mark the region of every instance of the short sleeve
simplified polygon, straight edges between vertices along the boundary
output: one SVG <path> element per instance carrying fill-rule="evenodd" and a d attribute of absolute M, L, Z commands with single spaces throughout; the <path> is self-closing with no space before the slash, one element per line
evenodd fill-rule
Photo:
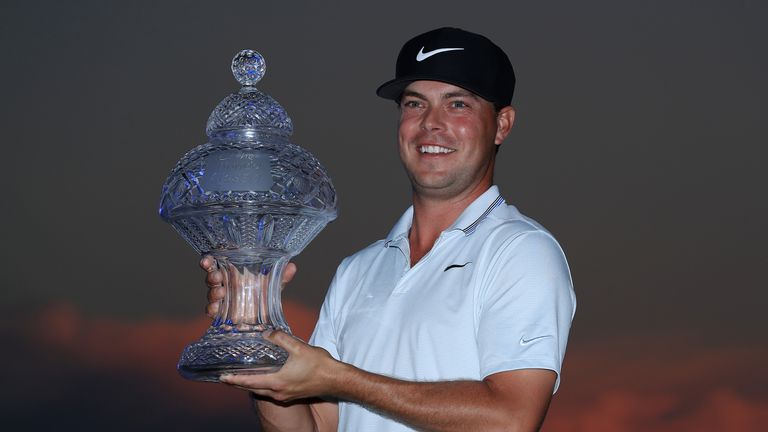
<path fill-rule="evenodd" d="M 331 354 L 331 356 L 338 360 L 340 358 L 337 346 L 337 335 L 333 318 L 334 314 L 333 309 L 336 293 L 339 275 L 339 268 L 337 271 L 329 287 L 322 305 L 317 323 L 309 341 L 309 345 L 317 346 L 323 348 Z"/>
<path fill-rule="evenodd" d="M 553 237 L 544 231 L 533 231 L 520 234 L 505 241 L 487 268 L 478 295 L 478 320 L 477 339 L 482 377 L 504 371 L 533 368 L 552 370 L 557 373 L 556 390 L 559 385 L 561 367 L 576 303 L 568 266 L 562 250 Z"/>

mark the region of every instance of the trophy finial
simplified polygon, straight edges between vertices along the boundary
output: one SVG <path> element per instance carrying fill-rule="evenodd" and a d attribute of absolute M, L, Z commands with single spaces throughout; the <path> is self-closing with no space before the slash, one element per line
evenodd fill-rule
<path fill-rule="evenodd" d="M 239 52 L 232 60 L 231 69 L 237 81 L 244 86 L 253 86 L 262 79 L 265 73 L 266 66 L 264 58 L 261 54 L 253 50 L 246 49 Z"/>
<path fill-rule="evenodd" d="M 209 117 L 205 132 L 209 138 L 217 137 L 229 139 L 254 139 L 258 134 L 279 135 L 286 137 L 292 135 L 293 127 L 291 121 L 286 111 L 278 102 L 268 95 L 258 90 L 255 85 L 263 78 L 266 68 L 265 59 L 259 52 L 247 49 L 241 51 L 234 56 L 231 65 L 231 70 L 234 76 L 242 86 L 238 91 L 229 95 L 218 104 Z"/>

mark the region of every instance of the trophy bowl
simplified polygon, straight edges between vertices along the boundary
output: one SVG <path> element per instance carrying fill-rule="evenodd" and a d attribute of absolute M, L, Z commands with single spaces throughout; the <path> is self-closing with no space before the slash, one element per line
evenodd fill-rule
<path fill-rule="evenodd" d="M 272 97 L 254 88 L 266 70 L 263 55 L 251 50 L 242 50 L 232 61 L 232 71 L 242 88 L 221 101 L 210 115 L 206 130 L 208 142 L 191 150 L 180 159 L 163 185 L 159 213 L 199 254 L 213 256 L 224 277 L 225 296 L 211 325 L 202 338 L 184 348 L 177 368 L 183 377 L 194 380 L 217 382 L 222 374 L 248 374 L 274 372 L 287 361 L 287 352 L 263 338 L 263 331 L 279 329 L 290 333 L 281 307 L 281 283 L 284 266 L 297 254 L 336 216 L 336 192 L 326 171 L 310 152 L 290 142 L 292 123 L 285 110 Z"/>

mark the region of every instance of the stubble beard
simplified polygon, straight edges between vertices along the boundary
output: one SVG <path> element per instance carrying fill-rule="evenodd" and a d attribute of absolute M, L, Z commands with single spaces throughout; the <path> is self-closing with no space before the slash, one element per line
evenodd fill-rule
<path fill-rule="evenodd" d="M 445 201 L 463 197 L 465 195 L 470 193 L 482 183 L 486 177 L 486 171 L 479 177 L 470 172 L 449 172 L 437 174 L 431 173 L 420 179 L 417 175 L 406 168 L 407 173 L 410 181 L 414 197 Z M 494 161 L 489 161 L 491 172 L 490 181 L 492 184 L 492 169 Z"/>

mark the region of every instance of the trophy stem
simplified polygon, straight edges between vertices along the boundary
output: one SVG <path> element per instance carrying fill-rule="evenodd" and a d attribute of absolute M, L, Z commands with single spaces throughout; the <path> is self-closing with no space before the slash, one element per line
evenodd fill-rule
<path fill-rule="evenodd" d="M 291 333 L 285 321 L 281 305 L 281 283 L 283 271 L 289 257 L 267 257 L 257 254 L 244 254 L 240 251 L 231 255 L 214 253 L 218 268 L 224 275 L 225 296 L 220 305 L 219 311 L 208 330 L 202 338 L 186 347 L 177 366 L 181 375 L 188 379 L 217 382 L 221 374 L 249 374 L 273 372 L 280 369 L 287 359 L 287 352 L 263 338 L 262 333 L 268 330 L 281 330 Z"/>

